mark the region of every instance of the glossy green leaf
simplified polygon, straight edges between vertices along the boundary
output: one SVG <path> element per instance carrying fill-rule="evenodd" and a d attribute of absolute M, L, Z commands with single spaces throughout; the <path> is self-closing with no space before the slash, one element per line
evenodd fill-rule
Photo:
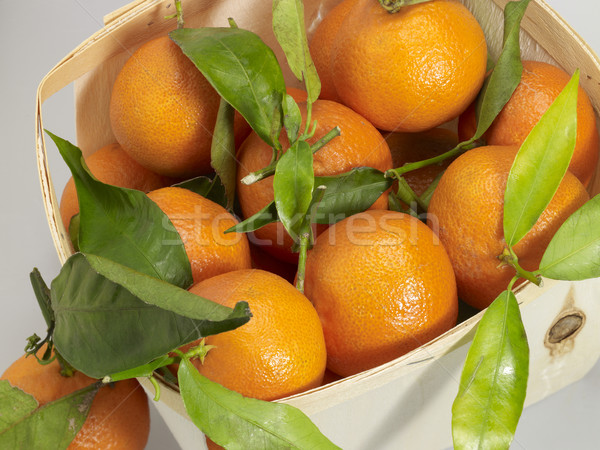
<path fill-rule="evenodd" d="M 225 233 L 236 232 L 242 233 L 245 232 L 252 232 L 268 224 L 279 221 L 276 205 L 274 201 L 271 201 L 268 205 L 252 216 L 225 231 Z"/>
<path fill-rule="evenodd" d="M 312 221 L 323 224 L 331 224 L 351 215 L 368 209 L 385 191 L 391 187 L 393 180 L 385 177 L 383 173 L 374 168 L 360 167 L 336 176 L 322 177 L 315 177 L 315 187 L 325 187 L 324 194 L 317 203 L 317 208 Z"/>
<path fill-rule="evenodd" d="M 249 124 L 265 142 L 274 147 L 279 147 L 278 137 L 283 123 L 282 101 L 286 93 L 285 83 L 281 69 L 274 53 L 257 35 L 247 30 L 236 28 L 216 28 L 206 27 L 197 29 L 183 28 L 172 31 L 169 35 L 181 48 L 184 54 L 188 56 L 216 90 L 229 104 L 239 111 Z"/>
<path fill-rule="evenodd" d="M 600 277 L 600 194 L 598 194 L 575 212 L 564 222 L 552 239 L 544 254 L 540 264 L 539 273 L 544 277 L 561 280 L 579 280 Z"/>
<path fill-rule="evenodd" d="M 78 253 L 69 258 L 51 285 L 52 305 L 55 317 L 54 343 L 61 355 L 77 369 L 94 378 L 98 378 L 145 364 L 184 344 L 205 336 L 236 328 L 249 320 L 250 314 L 244 302 L 239 303 L 233 310 L 202 298 L 178 287 L 128 268 L 105 258 Z"/>
<path fill-rule="evenodd" d="M 529 350 L 526 336 L 516 298 L 512 291 L 503 291 L 487 309 L 482 317 L 469 350 L 461 376 L 459 390 L 452 407 L 452 430 L 454 446 L 457 450 L 466 449 L 508 449 L 513 437 L 523 408 L 526 392 L 529 369 Z"/>
<path fill-rule="evenodd" d="M 11 386 L 7 380 L 0 380 L 0 448 L 7 449 L 26 449 L 47 450 L 66 449 L 77 434 L 85 421 L 93 399 L 99 387 L 98 382 L 38 408 L 38 402 L 30 395 L 25 393 L 19 389 Z"/>
<path fill-rule="evenodd" d="M 512 165 L 507 182 L 504 200 L 504 212 L 503 221 L 505 241 L 510 248 L 518 243 L 533 226 L 550 202 L 567 170 L 574 149 L 577 132 L 577 102 L 579 71 L 576 71 L 572 78 L 531 131 L 521 146 Z"/>
<path fill-rule="evenodd" d="M 302 121 L 301 112 L 298 106 L 293 97 L 288 94 L 286 94 L 283 105 L 284 107 L 284 123 L 289 141 L 293 143 L 297 140 Z"/>
<path fill-rule="evenodd" d="M 519 37 L 520 33 L 520 23 L 530 0 L 522 0 L 507 3 L 504 10 L 504 28 L 503 47 L 493 70 L 486 80 L 477 100 L 476 106 L 477 122 L 477 128 L 473 140 L 481 138 L 508 101 L 521 79 L 523 67 L 521 62 Z"/>
<path fill-rule="evenodd" d="M 279 218 L 285 228 L 292 237 L 297 236 L 302 221 L 306 215 L 311 202 L 314 180 L 313 157 L 310 145 L 304 141 L 296 141 L 280 158 L 276 167 L 273 182 L 275 204 Z"/>
<path fill-rule="evenodd" d="M 304 8 L 302 0 L 273 0 L 273 30 L 276 37 L 286 56 L 287 61 L 290 68 L 298 80 L 304 81 L 308 96 L 308 101 L 314 103 L 320 94 L 321 84 L 315 67 L 310 54 L 309 49 L 304 18 Z"/>
<path fill-rule="evenodd" d="M 232 210 L 235 198 L 236 182 L 236 175 L 237 167 L 236 163 L 234 129 L 234 108 L 221 98 L 212 140 L 211 151 L 211 165 L 222 183 L 224 187 L 226 196 L 226 209 Z"/>
<path fill-rule="evenodd" d="M 212 179 L 206 176 L 198 176 L 173 185 L 175 187 L 180 187 L 192 191 L 226 208 L 227 208 L 228 201 L 225 188 L 219 177 L 215 175 Z"/>
<path fill-rule="evenodd" d="M 299 410 L 289 405 L 244 397 L 237 392 L 231 391 L 201 375 L 189 361 L 184 359 L 179 366 L 178 377 L 181 395 L 187 412 L 194 424 L 216 443 L 229 449 L 243 449 L 256 448 L 264 449 L 287 448 L 310 449 L 333 449 L 338 447 L 322 434 L 314 424 Z"/>
<path fill-rule="evenodd" d="M 79 247 L 81 251 L 106 257 L 136 270 L 185 288 L 192 284 L 191 267 L 180 236 L 160 208 L 141 191 L 112 186 L 101 182 L 91 175 L 85 164 L 80 150 L 71 143 L 52 134 L 48 133 L 54 141 L 72 173 L 76 185 L 80 208 L 80 220 Z"/>

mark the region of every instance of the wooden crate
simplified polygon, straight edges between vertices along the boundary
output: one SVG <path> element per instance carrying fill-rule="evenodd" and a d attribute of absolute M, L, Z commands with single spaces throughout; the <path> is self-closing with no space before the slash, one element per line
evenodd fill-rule
<path fill-rule="evenodd" d="M 327 436 L 344 449 L 385 448 L 443 448 L 451 445 L 451 404 L 457 392 L 461 369 L 481 313 L 462 323 L 438 338 L 400 358 L 382 366 L 281 401 L 298 407 L 308 414 Z M 36 117 L 36 148 L 43 198 L 52 237 L 62 263 L 71 255 L 71 247 L 58 211 L 58 203 L 49 168 L 43 131 L 42 106 L 48 98 L 75 81 L 77 143 L 85 154 L 114 141 L 108 118 L 108 106 L 113 82 L 119 70 L 132 51 L 142 43 L 174 28 L 174 21 L 163 19 L 175 9 L 169 0 L 138 0 L 106 16 L 104 27 L 80 45 L 55 66 L 40 83 L 37 94 Z M 600 289 L 600 278 L 579 282 L 559 282 L 546 279 L 542 288 L 527 283 L 517 293 L 530 346 L 530 374 L 526 405 L 531 404 L 583 377 L 600 357 L 600 307 L 594 297 Z M 522 58 L 552 62 L 571 73 L 578 67 L 581 71 L 581 84 L 590 97 L 596 112 L 600 111 L 600 64 L 597 57 L 582 39 L 543 0 L 532 0 L 522 23 Z M 240 2 L 235 0 L 182 0 L 187 27 L 212 26 L 228 26 L 227 17 L 234 17 L 239 26 L 257 32 L 275 50 L 280 61 L 284 61 L 271 29 L 270 18 L 271 1 Z M 179 395 L 174 387 L 165 385 L 157 407 L 183 449 L 196 448 L 204 442 L 202 434 L 188 419 Z M 480 22 L 485 31 L 491 56 L 497 56 L 502 36 L 502 12 L 507 0 L 463 0 Z M 575 314 L 583 319 L 581 328 L 566 340 L 553 344 L 548 341 L 548 333 L 559 318 Z M 339 0 L 304 0 L 309 34 L 319 21 Z M 595 176 L 590 189 L 591 194 L 600 193 L 600 176 Z M 146 380 L 140 380 L 152 396 L 154 390 Z M 291 86 L 297 82 L 287 71 L 286 80 Z"/>

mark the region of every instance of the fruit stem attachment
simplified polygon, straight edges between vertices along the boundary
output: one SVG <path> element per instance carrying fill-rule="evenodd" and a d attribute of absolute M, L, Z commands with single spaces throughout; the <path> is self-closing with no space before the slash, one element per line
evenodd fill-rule
<path fill-rule="evenodd" d="M 277 160 L 274 160 L 267 166 L 249 174 L 242 178 L 241 182 L 246 185 L 250 185 L 270 176 L 274 175 L 277 162 Z M 340 128 L 336 126 L 311 146 L 311 150 L 313 154 L 315 153 L 323 147 L 333 139 L 341 134 Z"/>
<path fill-rule="evenodd" d="M 526 270 L 521 267 L 518 262 L 518 258 L 512 249 L 505 248 L 499 258 L 502 262 L 514 268 L 518 277 L 523 278 L 533 283 L 538 286 L 541 286 L 542 280 L 540 276 Z"/>
<path fill-rule="evenodd" d="M 396 13 L 400 11 L 402 7 L 413 5 L 426 2 L 432 0 L 379 0 L 379 2 L 384 9 L 390 13 Z"/>

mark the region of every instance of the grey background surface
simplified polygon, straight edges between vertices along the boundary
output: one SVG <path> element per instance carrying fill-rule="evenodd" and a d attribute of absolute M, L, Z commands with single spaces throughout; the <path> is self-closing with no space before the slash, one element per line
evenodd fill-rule
<path fill-rule="evenodd" d="M 46 329 L 30 286 L 28 276 L 33 267 L 37 267 L 48 282 L 57 275 L 60 267 L 47 225 L 41 198 L 34 149 L 34 110 L 36 89 L 43 76 L 65 55 L 102 26 L 102 16 L 125 4 L 126 0 L 32 0 L 25 2 L 1 0 L 3 15 L 0 30 L 0 90 L 0 121 L 2 162 L 0 166 L 0 177 L 2 205 L 0 219 L 1 258 L 0 263 L 0 373 L 23 352 L 26 337 L 36 332 L 41 335 Z M 600 362 L 580 381 L 525 410 L 518 428 L 513 448 L 533 449 L 560 449 L 564 448 L 593 449 L 600 447 Z M 596 52 L 600 54 L 600 32 L 598 28 L 599 7 L 594 0 L 547 0 Z M 60 136 L 75 142 L 73 96 L 71 89 L 66 89 L 45 102 L 45 126 Z M 152 428 L 147 449 L 170 449 L 179 447 L 152 405 Z M 57 191 L 61 191 L 68 177 L 66 166 L 53 154 L 51 165 Z"/>

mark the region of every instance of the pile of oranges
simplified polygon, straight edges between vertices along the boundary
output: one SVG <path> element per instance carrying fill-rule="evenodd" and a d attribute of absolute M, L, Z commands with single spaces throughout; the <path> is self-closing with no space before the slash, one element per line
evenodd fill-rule
<path fill-rule="evenodd" d="M 516 271 L 498 260 L 505 246 L 502 228 L 502 205 L 508 173 L 520 144 L 570 78 L 564 71 L 546 63 L 526 61 L 520 85 L 484 137 L 485 144 L 451 160 L 406 174 L 407 184 L 420 196 L 437 180 L 426 218 L 391 210 L 388 190 L 368 209 L 331 224 L 314 226 L 316 239 L 306 258 L 304 293 L 293 287 L 298 261 L 291 238 L 280 223 L 272 223 L 251 233 L 224 233 L 228 228 L 262 210 L 274 198 L 272 177 L 247 185 L 240 180 L 270 163 L 274 150 L 236 113 L 234 124 L 236 149 L 238 205 L 231 211 L 173 183 L 201 175 L 212 176 L 211 142 L 220 100 L 218 93 L 167 35 L 145 43 L 132 54 L 115 80 L 110 103 L 110 121 L 116 141 L 85 159 L 92 173 L 104 183 L 142 190 L 163 210 L 181 236 L 192 267 L 194 284 L 189 291 L 229 307 L 241 300 L 247 301 L 253 316 L 248 325 L 205 339 L 212 347 L 202 362 L 195 361 L 198 370 L 209 378 L 245 395 L 270 401 L 322 385 L 326 372 L 344 378 L 392 361 L 451 329 L 456 323 L 461 301 L 483 310 L 504 289 Z M 332 176 L 366 165 L 382 172 L 446 152 L 474 135 L 476 124 L 474 103 L 486 77 L 487 49 L 484 33 L 470 11 L 457 0 L 435 0 L 408 6 L 391 15 L 375 0 L 343 0 L 324 17 L 310 38 L 310 51 L 322 85 L 320 98 L 312 104 L 311 120 L 316 122 L 313 144 L 336 125 L 341 134 L 314 154 L 313 167 L 316 176 Z M 566 218 L 590 197 L 586 191 L 598 163 L 599 142 L 594 113 L 586 93 L 579 89 L 577 141 L 570 169 L 545 213 L 514 250 L 527 270 L 535 270 L 551 237 Z M 61 215 L 66 228 L 77 211 L 76 193 L 69 181 L 61 198 Z M 287 92 L 298 102 L 304 122 L 307 118 L 306 93 L 290 87 Z M 284 151 L 290 146 L 284 131 L 279 139 Z"/>

